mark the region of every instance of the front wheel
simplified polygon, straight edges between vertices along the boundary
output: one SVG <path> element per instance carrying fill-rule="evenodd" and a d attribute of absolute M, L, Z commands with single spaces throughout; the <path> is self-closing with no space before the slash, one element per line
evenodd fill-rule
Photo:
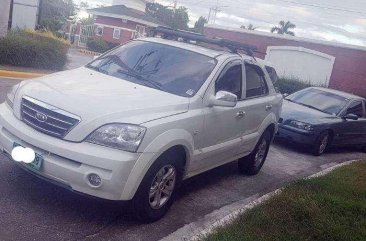
<path fill-rule="evenodd" d="M 159 157 L 146 174 L 135 196 L 132 201 L 134 215 L 139 221 L 148 222 L 152 222 L 158 220 L 166 214 L 173 202 L 177 187 L 181 181 L 183 171 L 182 162 L 182 157 L 173 153 L 167 153 Z"/>
<path fill-rule="evenodd" d="M 329 144 L 330 140 L 330 136 L 329 131 L 324 131 L 318 136 L 313 146 L 311 151 L 314 156 L 319 156 L 323 154 L 326 150 Z"/>
<path fill-rule="evenodd" d="M 251 154 L 238 160 L 238 167 L 240 172 L 247 175 L 256 175 L 261 169 L 266 159 L 269 149 L 271 141 L 271 135 L 269 131 L 265 131 L 263 135 L 261 137 L 255 148 Z"/>

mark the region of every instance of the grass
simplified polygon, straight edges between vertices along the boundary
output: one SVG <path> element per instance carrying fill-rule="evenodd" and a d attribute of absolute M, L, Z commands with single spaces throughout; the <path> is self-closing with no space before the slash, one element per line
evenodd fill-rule
<path fill-rule="evenodd" d="M 307 240 L 312 241 L 349 241 L 366 241 L 366 161 L 362 161 L 346 166 L 340 168 L 325 176 L 309 180 L 302 180 L 290 185 L 284 189 L 284 191 L 267 201 L 242 215 L 231 224 L 225 227 L 219 229 L 212 235 L 203 240 L 208 241 L 244 241 L 248 240 L 273 241 L 303 241 Z"/>

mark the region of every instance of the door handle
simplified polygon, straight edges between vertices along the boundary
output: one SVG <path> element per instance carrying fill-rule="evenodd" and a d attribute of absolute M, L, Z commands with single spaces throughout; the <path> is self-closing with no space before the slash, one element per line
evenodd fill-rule
<path fill-rule="evenodd" d="M 246 113 L 243 111 L 239 111 L 238 113 L 237 111 L 236 118 L 239 119 L 240 119 L 244 117 Z"/>
<path fill-rule="evenodd" d="M 270 104 L 271 105 L 266 105 L 266 108 L 265 106 L 266 111 L 270 111 L 271 110 L 273 106 Z"/>

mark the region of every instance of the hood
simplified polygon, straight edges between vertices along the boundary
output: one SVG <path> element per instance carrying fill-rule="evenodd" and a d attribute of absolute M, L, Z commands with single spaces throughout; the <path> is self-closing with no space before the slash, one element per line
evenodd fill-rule
<path fill-rule="evenodd" d="M 298 104 L 289 101 L 285 99 L 283 102 L 281 117 L 282 118 L 284 122 L 288 120 L 296 120 L 307 123 L 312 124 L 319 124 L 328 122 L 332 120 L 337 119 L 337 117 L 317 110 Z"/>
<path fill-rule="evenodd" d="M 21 96 L 28 96 L 76 115 L 80 117 L 82 121 L 64 139 L 76 140 L 84 137 L 73 136 L 73 133 L 81 132 L 87 135 L 94 130 L 102 125 L 109 123 L 123 123 L 140 124 L 161 118 L 182 113 L 188 111 L 189 103 L 189 99 L 151 88 L 130 82 L 125 80 L 110 76 L 83 67 L 78 69 L 53 74 L 36 79 L 26 81 L 22 84 L 17 93 L 17 102 L 20 103 Z"/>

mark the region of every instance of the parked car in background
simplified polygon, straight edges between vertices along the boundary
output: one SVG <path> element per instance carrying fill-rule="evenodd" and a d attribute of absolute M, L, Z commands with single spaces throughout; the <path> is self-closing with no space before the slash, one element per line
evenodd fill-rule
<path fill-rule="evenodd" d="M 253 175 L 258 173 L 266 158 L 270 144 L 276 131 L 282 103 L 282 95 L 276 92 L 264 65 L 249 56 L 223 51 L 218 51 L 187 43 L 156 38 L 147 38 L 130 42 L 103 55 L 84 67 L 20 83 L 7 96 L 7 102 L 0 105 L 0 150 L 10 155 L 15 148 L 33 148 L 36 158 L 29 163 L 17 162 L 23 169 L 74 191 L 110 200 L 131 200 L 134 213 L 139 220 L 152 221 L 162 218 L 171 205 L 177 188 L 182 180 L 229 162 L 239 159 L 239 170 L 243 173 Z"/>
<path fill-rule="evenodd" d="M 310 87 L 287 96 L 284 101 L 277 136 L 285 138 L 295 142 L 308 145 L 311 151 L 314 155 L 322 155 L 328 146 L 335 145 L 343 146 L 348 145 L 355 145 L 366 146 L 366 112 L 365 108 L 366 102 L 364 98 L 358 96 L 335 90 L 317 87 Z"/>

